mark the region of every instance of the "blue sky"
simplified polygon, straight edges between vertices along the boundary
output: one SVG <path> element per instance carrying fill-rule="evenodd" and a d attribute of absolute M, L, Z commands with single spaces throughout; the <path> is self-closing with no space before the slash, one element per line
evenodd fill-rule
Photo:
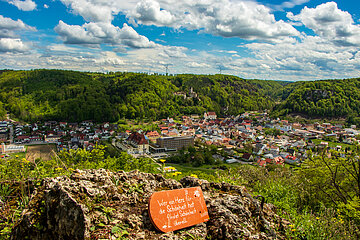
<path fill-rule="evenodd" d="M 347 0 L 338 1 L 306 0 L 180 0 L 32 0 L 0 0 L 0 69 L 35 69 L 39 68 L 60 69 L 68 69 L 84 71 L 128 71 L 158 73 L 164 73 L 167 65 L 170 73 L 216 74 L 220 72 L 250 79 L 271 79 L 288 81 L 360 77 L 360 2 Z"/>

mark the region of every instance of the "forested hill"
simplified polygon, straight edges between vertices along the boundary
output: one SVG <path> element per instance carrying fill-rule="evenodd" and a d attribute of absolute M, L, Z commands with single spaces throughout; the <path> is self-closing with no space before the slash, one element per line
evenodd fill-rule
<path fill-rule="evenodd" d="M 275 103 L 273 97 L 267 94 L 273 89 L 278 89 L 285 84 L 273 81 L 265 83 L 256 81 L 245 80 L 234 76 L 222 75 L 178 75 L 174 76 L 152 75 L 140 73 L 124 73 L 120 72 L 107 74 L 57 70 L 33 70 L 29 71 L 0 71 L 0 115 L 4 116 L 6 111 L 10 113 L 16 118 L 29 122 L 34 121 L 51 119 L 55 120 L 78 121 L 89 119 L 97 121 L 116 121 L 121 118 L 138 119 L 157 119 L 184 114 L 201 114 L 205 111 L 214 111 L 221 116 L 235 114 L 248 110 L 258 110 L 271 109 Z M 189 92 L 193 89 L 193 95 Z"/>
<path fill-rule="evenodd" d="M 202 114 L 206 111 L 215 111 L 219 116 L 234 115 L 250 110 L 272 110 L 273 116 L 283 116 L 291 113 L 304 115 L 310 117 L 339 118 L 348 118 L 350 124 L 360 122 L 359 116 L 360 110 L 360 79 L 312 81 L 306 82 L 289 82 L 254 80 L 246 80 L 238 77 L 227 75 L 204 75 L 182 74 L 173 76 L 155 75 L 150 75 L 142 73 L 126 73 L 120 72 L 107 74 L 58 70 L 41 70 L 21 71 L 1 70 L 0 75 L 0 117 L 4 118 L 6 111 L 14 117 L 29 122 L 40 120 L 59 120 L 70 121 L 93 120 L 101 122 L 108 121 L 114 122 L 122 118 L 152 120 L 188 114 Z"/>
<path fill-rule="evenodd" d="M 273 115 L 282 116 L 293 113 L 294 114 L 302 114 L 309 117 L 326 118 L 347 118 L 349 123 L 359 122 L 357 118 L 360 113 L 360 79 L 346 79 L 342 80 L 328 80 L 292 83 L 284 87 L 279 94 L 283 99 L 282 103 L 276 106 L 273 110 Z"/>

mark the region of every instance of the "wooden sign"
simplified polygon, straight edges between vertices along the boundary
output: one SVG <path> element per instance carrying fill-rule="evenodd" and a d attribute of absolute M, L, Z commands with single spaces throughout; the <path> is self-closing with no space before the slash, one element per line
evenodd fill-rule
<path fill-rule="evenodd" d="M 206 205 L 202 191 L 200 187 L 194 187 L 192 188 L 188 188 L 157 192 L 153 193 L 149 200 L 149 213 L 152 222 L 157 229 L 163 232 L 168 232 L 173 231 L 201 223 L 209 220 L 209 217 Z"/>

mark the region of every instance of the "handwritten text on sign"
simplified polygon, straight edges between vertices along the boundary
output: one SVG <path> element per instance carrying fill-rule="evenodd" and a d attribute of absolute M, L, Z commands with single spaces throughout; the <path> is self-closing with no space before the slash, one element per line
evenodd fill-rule
<path fill-rule="evenodd" d="M 206 205 L 201 188 L 199 187 L 194 187 L 192 188 L 188 188 L 173 190 L 159 192 L 155 192 L 150 198 L 149 203 L 149 211 L 151 219 L 156 228 L 163 232 L 167 232 L 176 230 L 191 226 L 209 220 L 209 217 Z"/>

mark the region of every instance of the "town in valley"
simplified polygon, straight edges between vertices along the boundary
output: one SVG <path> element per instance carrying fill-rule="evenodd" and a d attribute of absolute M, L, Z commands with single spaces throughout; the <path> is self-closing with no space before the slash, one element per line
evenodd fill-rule
<path fill-rule="evenodd" d="M 359 142 L 359 132 L 354 124 L 346 128 L 343 124 L 319 123 L 302 123 L 270 118 L 267 112 L 247 112 L 240 115 L 223 118 L 218 118 L 215 112 L 205 112 L 203 116 L 195 115 L 183 116 L 176 120 L 169 118 L 151 123 L 152 129 L 126 129 L 122 125 L 108 122 L 102 123 L 96 123 L 92 121 L 83 121 L 78 123 L 51 121 L 40 122 L 29 124 L 23 124 L 10 119 L 0 122 L 1 157 L 6 158 L 10 153 L 25 152 L 28 146 L 41 145 L 54 145 L 53 151 L 67 151 L 71 149 L 86 149 L 90 151 L 98 144 L 106 141 L 119 151 L 125 152 L 135 157 L 148 157 L 156 161 L 178 154 L 179 150 L 191 147 L 200 148 L 204 146 L 211 146 L 218 151 L 213 156 L 218 163 L 233 163 L 250 164 L 264 167 L 271 164 L 278 165 L 288 164 L 298 166 L 308 157 L 308 150 L 318 150 L 316 152 L 326 152 L 331 155 L 330 149 L 344 154 Z M 168 171 L 175 171 L 175 168 L 168 167 Z"/>

